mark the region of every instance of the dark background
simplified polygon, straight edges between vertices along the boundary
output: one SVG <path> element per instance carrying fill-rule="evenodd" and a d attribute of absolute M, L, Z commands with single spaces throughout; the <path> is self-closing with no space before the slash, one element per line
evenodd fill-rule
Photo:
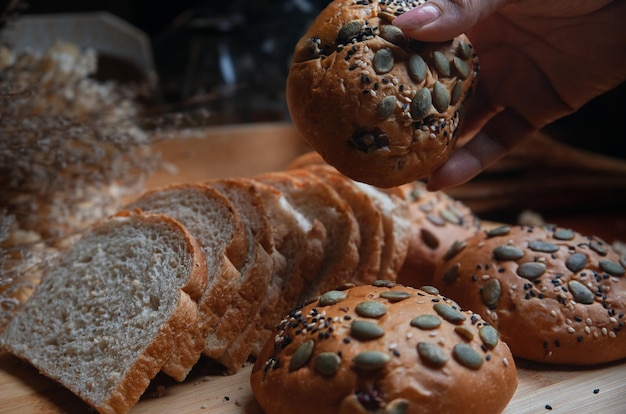
<path fill-rule="evenodd" d="M 160 2 L 144 0 L 100 0 L 88 1 L 66 0 L 32 0 L 21 2 L 27 6 L 21 13 L 26 14 L 107 11 L 131 23 L 146 33 L 151 40 L 158 79 L 158 98 L 163 103 L 189 103 L 199 96 L 204 97 L 201 104 L 216 115 L 212 119 L 217 123 L 238 123 L 289 120 L 284 99 L 284 86 L 294 45 L 313 19 L 329 0 L 212 0 L 198 1 L 184 0 Z M 626 98 L 626 83 L 595 99 L 577 112 L 554 123 L 546 128 L 550 135 L 576 146 L 617 157 L 626 158 L 626 123 L 622 108 Z M 220 58 L 226 58 L 234 67 L 235 79 L 224 79 L 218 64 Z M 18 0 L 0 0 L 0 5 L 4 6 Z"/>

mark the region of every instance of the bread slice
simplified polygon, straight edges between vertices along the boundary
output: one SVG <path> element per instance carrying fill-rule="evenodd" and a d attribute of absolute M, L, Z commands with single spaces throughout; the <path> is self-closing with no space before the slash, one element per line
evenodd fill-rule
<path fill-rule="evenodd" d="M 327 184 L 334 188 L 338 195 L 349 203 L 359 227 L 360 236 L 359 255 L 359 262 L 355 271 L 354 282 L 360 284 L 368 284 L 377 279 L 380 268 L 381 257 L 385 234 L 383 226 L 383 216 L 381 210 L 375 205 L 373 200 L 357 187 L 354 181 L 343 175 L 334 168 L 327 164 L 317 163 L 310 163 L 304 167 L 318 176 Z"/>
<path fill-rule="evenodd" d="M 272 229 L 275 248 L 277 252 L 273 256 L 272 279 L 259 311 L 242 334 L 233 342 L 218 360 L 226 366 L 241 366 L 250 356 L 255 357 L 270 337 L 280 319 L 287 312 L 298 304 L 299 298 L 307 285 L 318 273 L 323 259 L 326 240 L 326 230 L 319 220 L 310 220 L 297 210 L 288 196 L 275 187 L 253 179 L 255 187 L 263 199 Z"/>
<path fill-rule="evenodd" d="M 357 187 L 373 201 L 382 214 L 385 237 L 381 249 L 381 263 L 378 278 L 394 280 L 404 261 L 409 247 L 409 233 L 411 229 L 409 205 L 404 190 L 398 187 L 381 189 L 368 184 L 352 181 Z M 314 171 L 322 167 L 334 168 L 323 159 L 319 153 L 312 151 L 298 156 L 289 164 L 288 169 L 306 168 Z"/>
<path fill-rule="evenodd" d="M 354 181 L 356 186 L 373 200 L 375 204 L 380 210 L 383 216 L 383 224 L 385 235 L 381 258 L 381 264 L 378 279 L 396 280 L 397 274 L 404 262 L 407 254 L 409 242 L 408 242 L 411 225 L 409 211 L 409 206 L 401 190 L 396 187 L 389 189 L 380 189 L 371 185 Z"/>
<path fill-rule="evenodd" d="M 168 215 L 183 224 L 199 243 L 206 258 L 208 270 L 208 285 L 200 300 L 200 310 L 204 316 L 202 322 L 196 328 L 201 335 L 202 341 L 181 347 L 173 354 L 171 360 L 162 368 L 165 373 L 180 381 L 184 379 L 203 353 L 211 341 L 210 334 L 224 317 L 233 307 L 245 309 L 247 305 L 244 299 L 237 296 L 241 276 L 240 269 L 244 267 L 247 259 L 245 227 L 232 203 L 218 191 L 198 183 L 172 185 L 146 192 L 126 208 L 159 213 Z M 234 263 L 240 264 L 238 269 Z"/>
<path fill-rule="evenodd" d="M 237 289 L 232 292 L 236 299 L 226 313 L 220 320 L 217 326 L 208 336 L 204 352 L 206 356 L 219 360 L 228 347 L 245 329 L 250 322 L 251 317 L 258 314 L 263 299 L 267 293 L 271 280 L 273 268 L 274 241 L 271 228 L 263 200 L 250 179 L 240 178 L 214 180 L 204 183 L 218 191 L 231 201 L 245 225 L 247 237 L 246 260 L 240 271 L 241 275 Z M 235 373 L 242 365 L 233 365 L 224 361 L 224 365 L 230 371 Z"/>
<path fill-rule="evenodd" d="M 46 274 L 30 299 L 12 320 L 0 338 L 0 344 L 4 349 L 34 365 L 41 373 L 59 382 L 101 413 L 125 413 L 132 408 L 180 343 L 193 342 L 198 333 L 195 327 L 198 322 L 198 299 L 207 286 L 207 272 L 205 260 L 198 243 L 181 224 L 166 216 L 120 213 L 94 226 L 64 255 L 60 264 Z"/>
<path fill-rule="evenodd" d="M 304 301 L 327 290 L 332 289 L 352 279 L 359 261 L 359 254 L 358 249 L 360 242 L 359 228 L 350 205 L 337 194 L 335 190 L 310 171 L 306 169 L 297 169 L 284 172 L 266 173 L 255 178 L 275 187 L 282 191 L 287 197 L 293 199 L 293 203 L 300 212 L 310 220 L 318 220 L 322 222 L 327 232 L 327 243 L 325 248 L 324 259 L 318 275 L 308 283 L 304 291 L 300 296 L 300 301 Z"/>

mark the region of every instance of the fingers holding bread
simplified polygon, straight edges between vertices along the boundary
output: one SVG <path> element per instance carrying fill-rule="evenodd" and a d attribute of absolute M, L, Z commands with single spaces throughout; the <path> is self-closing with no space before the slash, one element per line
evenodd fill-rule
<path fill-rule="evenodd" d="M 296 45 L 286 88 L 287 103 L 293 122 L 303 137 L 326 161 L 351 178 L 381 187 L 389 187 L 407 183 L 426 176 L 446 161 L 456 142 L 456 131 L 459 125 L 463 103 L 470 93 L 478 72 L 478 62 L 468 38 L 462 35 L 440 43 L 424 43 L 407 38 L 399 28 L 392 24 L 395 17 L 425 1 L 364 2 L 349 0 L 335 0 L 324 9 Z"/>

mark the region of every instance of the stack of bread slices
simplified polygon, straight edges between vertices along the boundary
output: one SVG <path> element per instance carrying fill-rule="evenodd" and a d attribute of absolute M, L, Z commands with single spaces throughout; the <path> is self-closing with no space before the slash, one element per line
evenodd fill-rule
<path fill-rule="evenodd" d="M 62 384 L 101 413 L 124 413 L 136 404 L 154 376 L 161 371 L 182 382 L 203 354 L 217 361 L 233 373 L 258 354 L 287 310 L 344 283 L 365 284 L 380 279 L 395 279 L 409 250 L 411 228 L 416 225 L 405 190 L 398 188 L 384 190 L 350 180 L 314 156 L 297 159 L 289 169 L 246 178 L 215 179 L 207 182 L 173 185 L 144 193 L 118 213 L 92 226 L 64 256 L 62 262 L 46 275 L 33 295 L 0 336 L 1 347 L 35 366 L 39 371 Z"/>

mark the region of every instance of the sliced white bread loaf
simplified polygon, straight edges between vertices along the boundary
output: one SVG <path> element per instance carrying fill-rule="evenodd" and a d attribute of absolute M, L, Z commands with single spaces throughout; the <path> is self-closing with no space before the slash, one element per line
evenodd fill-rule
<path fill-rule="evenodd" d="M 288 197 L 276 188 L 258 181 L 253 180 L 255 187 L 263 199 L 273 232 L 274 243 L 278 254 L 271 255 L 274 260 L 271 282 L 258 314 L 253 318 L 248 326 L 219 359 L 224 366 L 241 366 L 249 356 L 256 356 L 270 337 L 282 315 L 297 304 L 300 295 L 318 272 L 323 259 L 326 240 L 325 227 L 317 220 L 310 221 L 292 205 Z"/>
<path fill-rule="evenodd" d="M 253 317 L 259 313 L 262 300 L 266 295 L 271 282 L 274 260 L 271 255 L 276 253 L 271 228 L 263 200 L 251 180 L 242 178 L 213 180 L 204 184 L 218 191 L 231 201 L 245 225 L 247 238 L 246 259 L 244 264 L 240 271 L 240 278 L 238 287 L 232 293 L 236 298 L 231 306 L 207 338 L 204 354 L 220 362 L 219 357 L 223 355 L 227 348 L 246 328 Z M 236 372 L 242 365 L 234 366 L 225 360 L 223 364 L 229 371 Z"/>
<path fill-rule="evenodd" d="M 87 232 L 63 257 L 61 263 L 48 273 L 24 307 L 13 319 L 0 338 L 3 348 L 34 365 L 41 373 L 59 382 L 101 413 L 126 413 L 137 401 L 177 347 L 197 340 L 198 306 L 196 301 L 205 290 L 207 282 L 206 263 L 199 245 L 181 224 L 165 216 L 121 213 L 102 222 Z"/>
<path fill-rule="evenodd" d="M 163 368 L 164 372 L 182 382 L 212 340 L 210 336 L 224 316 L 233 308 L 244 308 L 249 307 L 245 300 L 235 294 L 239 286 L 241 276 L 240 269 L 246 265 L 247 242 L 245 228 L 239 214 L 231 202 L 218 191 L 198 183 L 172 185 L 146 192 L 126 208 L 164 214 L 182 223 L 199 243 L 206 258 L 208 270 L 208 285 L 200 300 L 200 310 L 204 316 L 202 322 L 195 327 L 201 334 L 201 341 L 177 349 L 171 359 Z M 236 267 L 233 263 L 238 263 L 240 267 Z"/>

